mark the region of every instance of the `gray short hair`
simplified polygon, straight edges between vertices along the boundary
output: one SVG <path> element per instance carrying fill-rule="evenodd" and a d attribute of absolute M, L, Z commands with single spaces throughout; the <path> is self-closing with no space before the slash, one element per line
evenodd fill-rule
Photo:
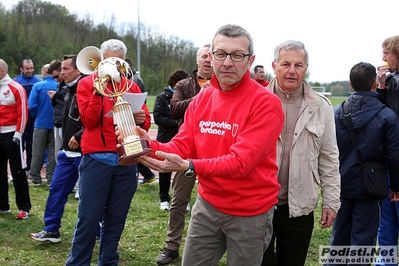
<path fill-rule="evenodd" d="M 116 39 L 110 39 L 108 40 L 103 42 L 100 49 L 103 54 L 105 53 L 105 51 L 119 52 L 123 53 L 123 57 L 125 58 L 127 53 L 127 48 L 125 44 L 121 41 Z"/>
<path fill-rule="evenodd" d="M 213 38 L 212 45 L 211 47 L 213 52 L 214 41 L 217 36 L 220 35 L 228 37 L 233 37 L 231 38 L 245 36 L 249 41 L 249 45 L 248 49 L 251 56 L 254 52 L 253 39 L 251 35 L 243 28 L 237 25 L 233 24 L 228 24 L 219 28 L 215 34 Z"/>
<path fill-rule="evenodd" d="M 305 54 L 305 61 L 308 66 L 309 60 L 309 56 L 304 44 L 302 42 L 294 40 L 289 40 L 282 43 L 277 46 L 276 47 L 274 51 L 274 62 L 276 63 L 278 62 L 281 50 L 304 50 Z"/>
<path fill-rule="evenodd" d="M 197 54 L 197 58 L 201 57 L 200 56 L 200 54 L 203 48 L 208 47 L 209 47 L 210 49 L 211 45 L 212 44 L 208 43 L 206 44 L 200 48 L 198 49 Z"/>

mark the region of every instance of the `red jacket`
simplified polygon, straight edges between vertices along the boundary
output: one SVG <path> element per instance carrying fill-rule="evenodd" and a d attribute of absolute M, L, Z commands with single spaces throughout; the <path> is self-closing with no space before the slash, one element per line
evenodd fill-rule
<path fill-rule="evenodd" d="M 8 74 L 2 79 L 0 81 L 0 133 L 18 132 L 23 133 L 27 122 L 28 114 L 28 107 L 26 93 L 25 89 L 18 83 L 10 78 Z"/>
<path fill-rule="evenodd" d="M 202 198 L 219 211 L 230 215 L 245 216 L 251 216 L 258 215 L 267 211 L 277 203 L 277 197 L 280 186 L 277 181 L 276 146 L 283 125 L 284 115 L 280 99 L 275 95 L 251 79 L 248 71 L 242 79 L 234 88 L 227 92 L 221 90 L 216 75 L 211 80 L 212 86 L 198 93 L 188 107 L 186 111 L 183 124 L 176 136 L 169 142 L 164 144 L 154 140 L 150 143 L 153 151 L 160 150 L 178 154 L 184 159 L 191 158 L 199 181 L 198 192 Z"/>
<path fill-rule="evenodd" d="M 93 86 L 92 74 L 79 81 L 77 89 L 77 97 L 80 116 L 85 129 L 82 136 L 81 143 L 82 153 L 87 154 L 103 152 L 116 152 L 117 139 L 115 133 L 115 126 L 112 116 L 105 116 L 112 108 L 117 99 L 103 96 L 97 93 Z M 146 114 L 146 118 L 144 124 L 140 126 L 147 131 L 151 125 L 151 117 L 146 104 L 143 104 L 142 110 L 144 110 Z M 135 93 L 141 93 L 141 91 L 137 84 L 134 83 L 130 80 L 123 78 L 121 84 L 123 86 L 125 82 L 132 83 L 132 86 L 128 92 Z"/>
<path fill-rule="evenodd" d="M 268 86 L 269 82 L 270 81 L 264 80 L 255 79 L 258 83 L 265 87 Z"/>

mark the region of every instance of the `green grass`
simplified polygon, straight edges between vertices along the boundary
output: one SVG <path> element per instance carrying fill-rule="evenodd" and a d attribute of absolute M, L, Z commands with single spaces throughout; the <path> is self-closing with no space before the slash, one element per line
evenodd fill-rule
<path fill-rule="evenodd" d="M 349 97 L 330 97 L 329 99 L 331 102 L 333 106 L 334 106 L 341 103 L 342 102 L 348 98 Z"/>
<path fill-rule="evenodd" d="M 146 104 L 148 108 L 151 113 L 153 112 L 154 105 L 156 97 L 157 96 L 147 96 L 146 100 Z"/>
<path fill-rule="evenodd" d="M 44 228 L 43 215 L 49 190 L 47 186 L 37 187 L 30 187 L 32 206 L 31 214 L 27 220 L 19 221 L 15 219 L 17 210 L 13 185 L 9 184 L 9 191 L 12 214 L 0 215 L 0 227 L 3 231 L 0 235 L 0 265 L 59 266 L 64 265 L 68 256 L 77 214 L 78 202 L 71 193 L 62 221 L 61 235 L 62 241 L 56 244 L 34 242 L 28 235 L 33 232 L 38 232 Z M 166 238 L 166 231 L 168 219 L 168 212 L 159 210 L 159 187 L 157 182 L 150 185 L 138 188 L 131 205 L 124 231 L 121 238 L 119 247 L 120 261 L 119 266 L 146 266 L 157 265 L 155 261 L 157 256 L 164 247 Z M 306 264 L 310 266 L 318 265 L 318 255 L 319 245 L 328 245 L 332 229 L 320 229 L 318 222 L 320 218 L 320 208 L 315 211 L 315 226 Z M 95 266 L 98 253 L 98 245 L 97 243 L 93 253 L 92 265 Z M 191 204 L 195 202 L 196 186 L 192 193 Z M 170 265 L 180 265 L 181 259 L 175 261 Z M 225 258 L 221 258 L 220 266 L 226 264 Z M 189 221 L 189 212 L 186 216 L 186 225 Z M 186 235 L 187 226 L 183 234 Z"/>

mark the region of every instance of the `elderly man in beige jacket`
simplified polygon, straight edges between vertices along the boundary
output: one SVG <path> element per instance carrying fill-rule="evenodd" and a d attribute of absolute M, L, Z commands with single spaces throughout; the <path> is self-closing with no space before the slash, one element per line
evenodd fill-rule
<path fill-rule="evenodd" d="M 273 238 L 264 256 L 263 265 L 304 265 L 314 225 L 314 211 L 318 205 L 319 195 L 319 189 L 321 185 L 322 207 L 322 215 L 320 219 L 321 228 L 331 227 L 340 206 L 340 181 L 338 151 L 335 127 L 333 107 L 328 99 L 314 91 L 310 85 L 304 80 L 308 66 L 308 53 L 303 43 L 296 41 L 286 41 L 276 47 L 272 64 L 276 78 L 272 80 L 268 86 L 281 100 L 285 114 L 285 122 L 278 143 L 278 150 L 277 165 L 279 166 L 278 179 L 281 186 L 273 220 Z"/>

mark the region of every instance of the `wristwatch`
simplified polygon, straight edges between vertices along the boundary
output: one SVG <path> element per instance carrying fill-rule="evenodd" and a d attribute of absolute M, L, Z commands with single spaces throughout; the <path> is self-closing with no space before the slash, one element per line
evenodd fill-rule
<path fill-rule="evenodd" d="M 188 160 L 189 164 L 189 168 L 184 172 L 184 175 L 187 177 L 191 177 L 195 176 L 195 171 L 194 166 L 191 160 L 189 158 Z"/>

